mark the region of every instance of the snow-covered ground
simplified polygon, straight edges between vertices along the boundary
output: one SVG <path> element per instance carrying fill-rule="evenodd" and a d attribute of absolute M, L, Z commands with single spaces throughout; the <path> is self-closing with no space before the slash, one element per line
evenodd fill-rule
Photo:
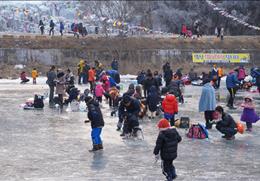
<path fill-rule="evenodd" d="M 153 149 L 158 132 L 156 125 L 159 118 L 151 121 L 147 119 L 140 121 L 145 137 L 144 141 L 122 140 L 116 129 L 117 117 L 110 117 L 110 109 L 104 101 L 102 107 L 105 120 L 105 125 L 102 135 L 105 149 L 96 153 L 87 152 L 91 148 L 90 125 L 83 122 L 87 117 L 86 112 L 66 112 L 59 114 L 57 110 L 49 109 L 47 102 L 43 111 L 25 111 L 18 106 L 35 93 L 43 94 L 49 90 L 45 83 L 46 78 L 42 77 L 37 80 L 38 84 L 33 86 L 31 82 L 22 86 L 19 80 L 0 80 L 0 158 L 0 166 L 1 180 L 51 180 L 120 180 L 155 181 L 164 180 L 160 166 L 160 162 L 154 163 Z M 177 180 L 259 180 L 260 174 L 259 170 L 260 166 L 260 142 L 258 138 L 260 134 L 260 122 L 254 125 L 252 133 L 237 134 L 235 141 L 227 141 L 221 138 L 221 134 L 217 132 L 215 128 L 209 132 L 210 138 L 206 140 L 195 140 L 185 137 L 186 130 L 178 129 L 183 139 L 178 148 L 178 158 L 174 161 L 178 176 Z M 202 87 L 185 86 L 185 104 L 179 106 L 179 116 L 189 116 L 193 122 L 204 122 L 203 114 L 198 112 L 198 102 Z M 225 98 L 227 94 L 222 80 L 223 86 L 217 93 L 219 100 L 218 104 L 225 106 Z M 136 76 L 122 76 L 122 86 L 126 89 L 128 85 Z M 238 121 L 242 108 L 229 113 Z M 244 92 L 237 92 L 236 105 L 241 103 Z M 256 99 L 257 111 L 260 112 L 260 105 L 259 94 L 253 94 Z M 88 86 L 77 86 L 83 91 Z"/>

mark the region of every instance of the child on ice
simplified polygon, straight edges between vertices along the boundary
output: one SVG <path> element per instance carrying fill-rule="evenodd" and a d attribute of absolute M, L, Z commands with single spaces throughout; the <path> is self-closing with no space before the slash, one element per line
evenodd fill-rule
<path fill-rule="evenodd" d="M 38 73 L 36 69 L 37 68 L 33 68 L 33 69 L 31 73 L 33 81 L 33 84 L 36 84 L 36 78 L 38 77 Z"/>
<path fill-rule="evenodd" d="M 95 88 L 95 94 L 96 98 L 99 103 L 102 103 L 102 99 L 103 95 L 105 92 L 105 91 L 100 83 L 98 83 Z"/>
<path fill-rule="evenodd" d="M 173 162 L 177 157 L 177 150 L 178 144 L 182 139 L 178 132 L 177 131 L 174 127 L 170 127 L 170 125 L 167 119 L 161 119 L 157 125 L 160 131 L 158 136 L 157 138 L 156 145 L 153 152 L 157 161 L 159 158 L 159 152 L 161 157 L 163 169 L 163 173 L 166 177 L 167 181 L 171 181 L 177 177 L 174 165 L 173 166 Z"/>
<path fill-rule="evenodd" d="M 178 112 L 178 103 L 175 96 L 172 94 L 167 94 L 165 98 L 164 98 L 162 102 L 162 106 L 164 114 L 164 118 L 170 121 L 171 126 L 174 126 L 175 120 L 175 114 L 179 113 Z"/>
<path fill-rule="evenodd" d="M 244 98 L 244 101 L 241 105 L 241 107 L 245 108 L 243 110 L 243 112 L 241 116 L 241 121 L 246 122 L 246 123 L 247 128 L 246 131 L 250 131 L 251 133 L 252 129 L 252 123 L 254 123 L 258 121 L 259 120 L 259 116 L 256 114 L 255 110 L 255 106 L 253 102 L 253 98 L 249 95 Z"/>
<path fill-rule="evenodd" d="M 93 148 L 90 150 L 88 151 L 92 152 L 103 149 L 103 144 L 100 136 L 102 131 L 102 129 L 104 126 L 104 122 L 102 113 L 99 106 L 99 103 L 95 101 L 92 97 L 88 96 L 85 98 L 85 102 L 87 106 L 88 110 L 88 119 L 90 120 L 92 129 L 91 134 L 93 144 Z"/>

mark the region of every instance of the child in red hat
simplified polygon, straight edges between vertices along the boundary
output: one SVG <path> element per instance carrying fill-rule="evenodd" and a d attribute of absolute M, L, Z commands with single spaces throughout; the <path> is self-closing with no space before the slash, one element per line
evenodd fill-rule
<path fill-rule="evenodd" d="M 169 121 L 166 119 L 161 119 L 157 125 L 160 131 L 158 136 L 157 138 L 156 145 L 154 149 L 154 154 L 156 159 L 159 159 L 159 152 L 161 157 L 163 168 L 163 174 L 167 177 L 167 181 L 171 181 L 177 177 L 174 165 L 173 166 L 173 162 L 177 157 L 177 150 L 178 144 L 182 139 L 178 132 L 177 131 L 174 127 L 170 127 Z"/>

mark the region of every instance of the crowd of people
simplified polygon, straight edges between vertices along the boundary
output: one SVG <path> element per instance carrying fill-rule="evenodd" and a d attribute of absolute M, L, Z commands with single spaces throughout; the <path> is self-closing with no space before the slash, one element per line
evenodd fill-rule
<path fill-rule="evenodd" d="M 187 26 L 186 24 L 182 24 L 180 34 L 181 37 L 188 38 L 196 38 L 198 39 L 202 37 L 203 33 L 201 29 L 201 22 L 199 21 L 195 21 L 192 27 L 192 28 Z M 224 27 L 222 26 L 218 26 L 215 28 L 215 32 L 214 32 L 216 36 L 222 40 L 224 40 Z"/>
<path fill-rule="evenodd" d="M 110 68 L 106 70 L 102 63 L 95 61 L 93 65 L 85 60 L 81 59 L 77 66 L 77 76 L 73 75 L 72 71 L 68 69 L 64 72 L 53 65 L 47 73 L 47 83 L 49 87 L 49 104 L 52 109 L 58 104 L 62 113 L 64 105 L 78 106 L 80 101 L 84 101 L 87 107 L 88 113 L 88 118 L 85 122 L 91 122 L 92 131 L 91 135 L 93 146 L 91 152 L 103 149 L 103 143 L 101 137 L 102 129 L 105 124 L 102 112 L 102 104 L 106 101 L 111 109 L 111 116 L 115 116 L 119 119 L 115 128 L 122 133 L 119 135 L 126 139 L 133 137 L 138 137 L 138 134 L 143 132 L 138 121 L 146 116 L 151 120 L 157 119 L 159 115 L 164 116 L 157 125 L 160 131 L 156 143 L 154 150 L 155 158 L 158 159 L 159 153 L 163 163 L 163 172 L 166 176 L 167 180 L 173 180 L 176 176 L 173 160 L 177 157 L 177 145 L 182 139 L 175 128 L 176 124 L 175 116 L 179 111 L 179 105 L 184 104 L 183 87 L 189 82 L 200 79 L 202 80 L 202 91 L 199 102 L 199 112 L 204 112 L 205 121 L 207 130 L 212 129 L 212 125 L 216 123 L 216 129 L 223 134 L 223 138 L 230 140 L 235 139 L 235 134 L 239 131 L 237 125 L 232 116 L 225 111 L 223 107 L 217 105 L 216 92 L 221 86 L 221 81 L 224 76 L 224 68 L 213 65 L 212 69 L 207 73 L 202 72 L 202 76 L 198 76 L 194 69 L 191 69 L 187 78 L 183 75 L 181 67 L 174 72 L 169 62 L 166 62 L 163 66 L 161 75 L 159 70 L 152 72 L 149 68 L 147 71 L 141 70 L 136 77 L 137 85 L 130 83 L 126 92 L 122 92 L 120 85 L 120 69 L 118 61 L 115 58 L 111 63 Z M 226 76 L 226 88 L 229 93 L 229 98 L 226 105 L 230 109 L 235 109 L 234 104 L 235 95 L 238 89 L 247 88 L 255 84 L 260 90 L 260 72 L 259 68 L 252 68 L 248 76 L 243 65 L 230 71 Z M 251 95 L 247 95 L 242 105 L 241 121 L 246 123 L 247 131 L 252 132 L 252 124 L 258 121 L 259 117 L 255 110 L 254 100 Z M 32 71 L 33 83 L 36 84 L 38 73 L 35 67 Z M 86 85 L 86 89 L 82 93 L 76 86 L 76 76 L 78 79 L 78 86 Z M 22 84 L 28 80 L 24 72 L 21 73 Z M 246 79 L 249 76 L 251 76 L 250 86 Z M 72 108 L 76 111 L 80 108 Z"/>
<path fill-rule="evenodd" d="M 88 32 L 85 26 L 83 26 L 83 23 L 72 23 L 68 32 L 68 33 L 72 33 L 74 36 L 75 37 L 79 38 L 80 34 L 83 37 L 87 35 L 88 33 Z M 49 36 L 54 36 L 55 28 L 56 25 L 53 20 L 50 20 L 49 27 Z M 61 36 L 63 36 L 65 28 L 65 26 L 64 22 L 60 21 L 59 23 L 59 27 L 58 28 Z M 44 34 L 45 30 L 45 25 L 41 19 L 39 22 L 39 28 L 42 36 Z M 98 27 L 95 28 L 95 33 L 98 34 Z"/>
<path fill-rule="evenodd" d="M 192 27 L 188 27 L 186 24 L 182 24 L 181 27 L 180 36 L 186 38 L 194 38 L 196 37 L 198 39 L 202 37 L 203 33 L 201 29 L 201 22 L 197 20 L 193 23 Z M 76 37 L 79 38 L 80 36 L 84 37 L 89 34 L 88 33 L 87 29 L 84 25 L 83 27 L 83 23 L 75 23 L 75 22 L 71 24 L 69 29 L 68 32 L 69 33 L 73 34 L 75 38 Z M 218 26 L 215 29 L 215 35 L 222 40 L 224 40 L 224 27 Z M 54 36 L 55 29 L 56 25 L 53 20 L 50 20 L 49 27 L 49 36 Z M 57 28 L 60 33 L 61 36 L 63 36 L 65 28 L 65 25 L 63 21 L 61 21 L 60 20 L 59 25 Z M 45 25 L 41 19 L 39 22 L 39 28 L 42 36 L 44 34 L 45 30 Z M 94 32 L 95 34 L 99 34 L 99 28 L 100 27 L 96 26 Z"/>

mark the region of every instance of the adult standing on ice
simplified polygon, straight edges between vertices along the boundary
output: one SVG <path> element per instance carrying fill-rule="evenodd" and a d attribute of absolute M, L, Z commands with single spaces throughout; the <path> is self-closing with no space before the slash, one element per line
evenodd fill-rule
<path fill-rule="evenodd" d="M 212 127 L 213 115 L 214 112 L 216 107 L 216 102 L 215 91 L 214 86 L 213 88 L 214 83 L 211 79 L 211 82 L 209 78 L 202 83 L 204 84 L 202 90 L 202 92 L 199 103 L 199 112 L 204 112 L 204 114 L 206 122 L 206 127 L 207 129 L 211 129 Z"/>
<path fill-rule="evenodd" d="M 63 106 L 63 96 L 65 93 L 65 88 L 66 90 L 65 84 L 66 80 L 65 82 L 65 73 L 63 71 L 59 71 L 57 75 L 56 91 L 56 94 L 58 94 L 60 107 L 60 108 L 62 112 Z"/>
<path fill-rule="evenodd" d="M 231 70 L 227 76 L 226 79 L 226 87 L 228 90 L 230 95 L 229 98 L 227 106 L 228 107 L 231 109 L 235 109 L 235 107 L 233 105 L 235 97 L 235 95 L 240 83 L 237 78 L 237 76 L 234 70 Z"/>
<path fill-rule="evenodd" d="M 53 96 L 54 98 L 54 88 L 56 83 L 55 83 L 57 76 L 55 70 L 55 66 L 54 67 L 53 65 L 47 73 L 47 80 L 46 82 L 49 86 L 50 91 L 49 94 L 49 105 L 52 106 L 54 105 Z"/>

